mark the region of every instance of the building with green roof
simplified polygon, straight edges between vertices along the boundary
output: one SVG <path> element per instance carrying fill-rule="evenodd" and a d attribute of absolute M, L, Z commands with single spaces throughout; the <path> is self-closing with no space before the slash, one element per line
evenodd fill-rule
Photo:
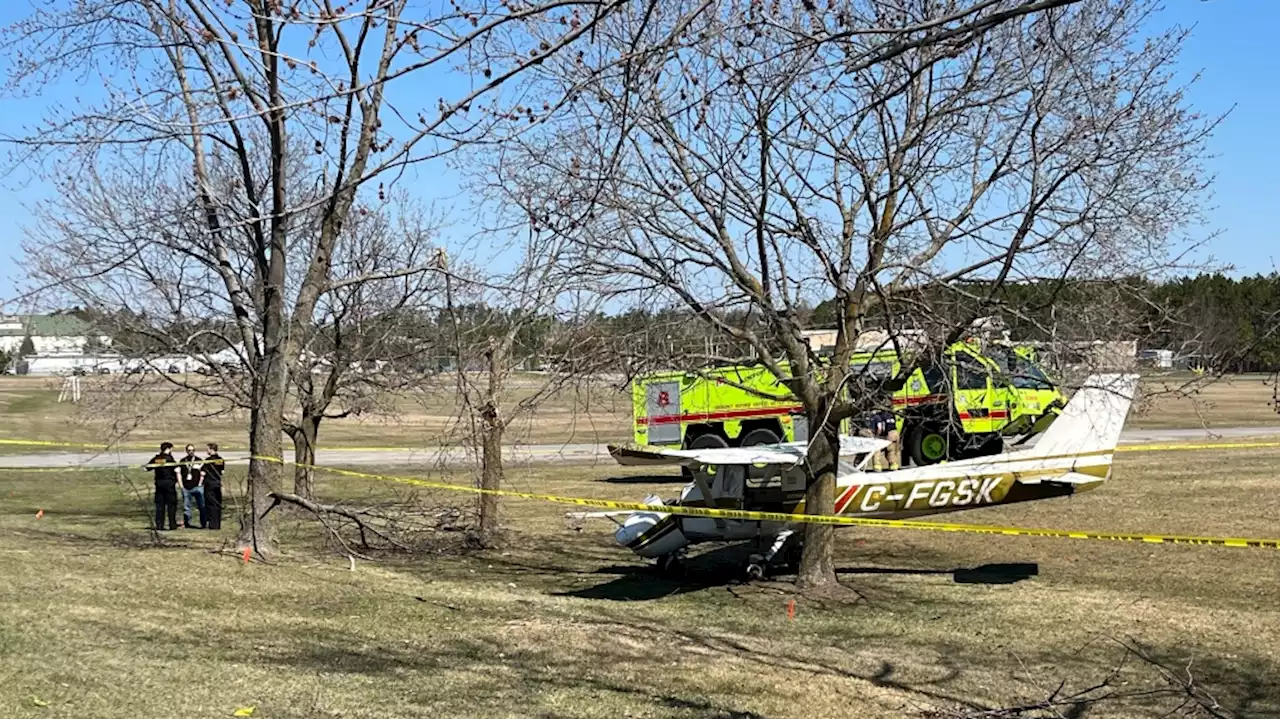
<path fill-rule="evenodd" d="M 90 323 L 72 314 L 57 314 L 37 315 L 0 315 L 0 350 L 14 356 L 20 352 L 25 341 L 29 338 L 35 355 L 81 354 L 94 344 L 103 347 L 110 346 L 111 338 L 97 333 Z"/>

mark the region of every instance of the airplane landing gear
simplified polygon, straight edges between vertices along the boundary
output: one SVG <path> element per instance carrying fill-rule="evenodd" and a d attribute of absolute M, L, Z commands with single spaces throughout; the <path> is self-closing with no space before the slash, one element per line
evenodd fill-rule
<path fill-rule="evenodd" d="M 676 551 L 658 558 L 656 567 L 660 575 L 670 577 L 679 576 L 683 569 L 682 562 L 684 551 Z"/>
<path fill-rule="evenodd" d="M 768 574 L 780 552 L 789 545 L 794 546 L 794 543 L 788 543 L 794 533 L 794 530 L 783 530 L 776 535 L 768 550 L 763 554 L 750 554 L 746 568 L 746 576 L 748 580 L 755 581 L 763 579 Z M 792 552 L 783 553 L 784 559 Z"/>

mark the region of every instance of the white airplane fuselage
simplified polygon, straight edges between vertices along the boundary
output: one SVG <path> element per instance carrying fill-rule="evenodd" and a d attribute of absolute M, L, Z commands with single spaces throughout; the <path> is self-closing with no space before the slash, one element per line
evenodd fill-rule
<path fill-rule="evenodd" d="M 835 514 L 853 517 L 901 519 L 1067 495 L 1095 488 L 1109 477 L 1113 455 L 1111 451 L 1084 456 L 1047 457 L 1034 455 L 1032 449 L 1003 455 L 886 472 L 847 471 L 837 477 Z M 663 513 L 657 505 L 654 511 L 632 513 L 615 533 L 615 541 L 643 557 L 657 558 L 701 542 L 736 541 L 772 536 L 790 527 L 790 523 L 683 516 Z M 680 504 L 705 507 L 699 487 L 690 482 L 681 493 Z M 758 507 L 763 510 L 803 513 L 805 509 L 802 499 L 788 507 Z M 756 507 L 737 505 L 733 509 Z"/>
<path fill-rule="evenodd" d="M 883 472 L 867 472 L 842 456 L 835 489 L 834 514 L 853 517 L 900 519 L 1071 495 L 1097 487 L 1110 477 L 1114 452 L 1138 379 L 1133 375 L 1092 376 L 1090 380 L 1103 385 L 1082 388 L 1034 446 L 1005 454 Z M 677 505 L 804 514 L 805 469 L 802 456 L 787 464 L 784 456 L 771 455 L 778 464 L 751 465 L 746 449 L 651 452 L 695 465 L 695 481 L 684 487 Z M 641 556 L 653 558 L 666 557 L 690 545 L 705 542 L 726 542 L 772 537 L 798 529 L 797 523 L 684 516 L 663 512 L 662 500 L 652 497 L 646 501 L 654 510 L 630 513 L 615 533 L 615 541 Z"/>

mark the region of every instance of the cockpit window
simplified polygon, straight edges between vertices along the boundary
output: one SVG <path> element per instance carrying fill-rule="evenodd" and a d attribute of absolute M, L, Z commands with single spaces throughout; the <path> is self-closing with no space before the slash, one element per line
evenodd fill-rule
<path fill-rule="evenodd" d="M 1033 363 L 1026 359 L 1016 355 L 1012 355 L 1011 381 L 1016 388 L 1020 389 L 1043 390 L 1052 389 L 1052 384 L 1042 370 Z"/>
<path fill-rule="evenodd" d="M 1002 372 L 1006 374 L 1013 386 L 1018 389 L 1041 390 L 1053 389 L 1053 385 L 1045 373 L 1032 361 L 1015 352 L 1001 348 L 992 350 L 989 355 L 997 364 Z"/>
<path fill-rule="evenodd" d="M 979 390 L 986 389 L 988 377 L 984 367 L 977 361 L 964 355 L 957 355 L 956 360 L 956 378 L 957 388 L 963 390 Z"/>

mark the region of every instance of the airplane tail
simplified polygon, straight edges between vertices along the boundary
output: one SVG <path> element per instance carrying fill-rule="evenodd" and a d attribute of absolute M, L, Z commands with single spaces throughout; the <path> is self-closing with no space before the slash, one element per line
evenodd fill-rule
<path fill-rule="evenodd" d="M 1138 374 L 1096 374 L 1090 376 L 1071 398 L 1059 415 L 1029 451 L 1031 455 L 1046 456 L 1072 455 L 1113 450 L 1117 444 L 1137 388 L 1139 378 Z"/>

